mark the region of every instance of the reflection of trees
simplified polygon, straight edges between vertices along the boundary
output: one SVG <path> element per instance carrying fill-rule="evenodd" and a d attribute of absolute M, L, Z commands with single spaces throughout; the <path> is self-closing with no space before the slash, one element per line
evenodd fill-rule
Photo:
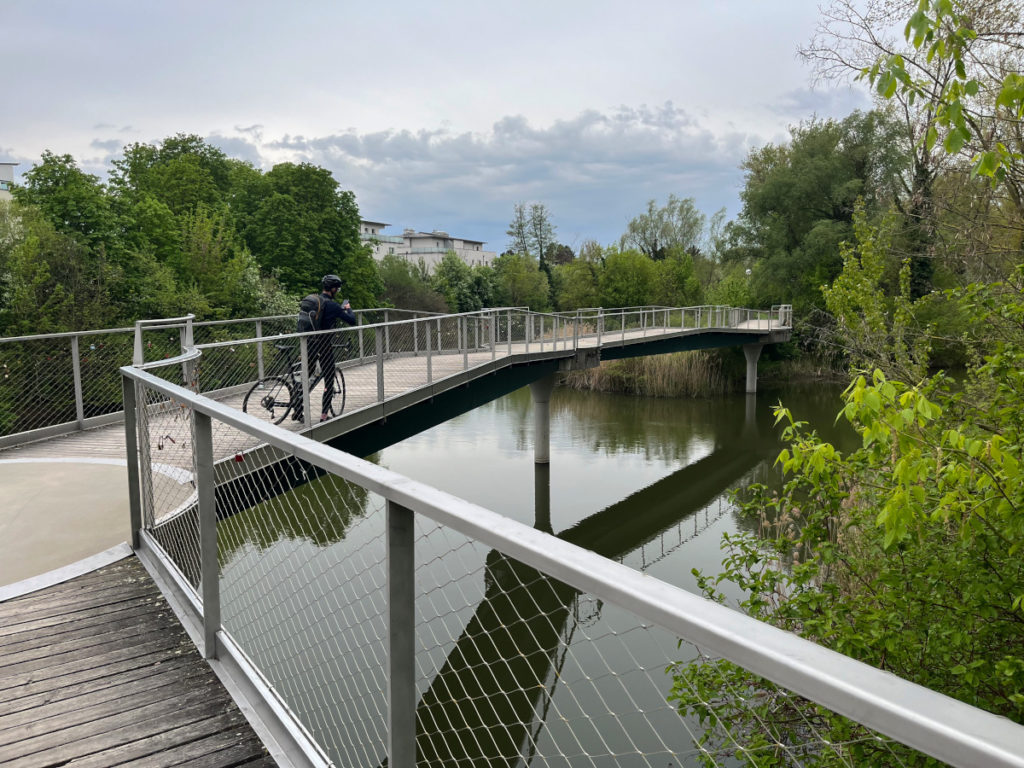
<path fill-rule="evenodd" d="M 283 540 L 304 539 L 319 547 L 327 547 L 342 540 L 351 522 L 367 513 L 368 490 L 327 473 L 306 462 L 290 458 L 248 474 L 220 482 L 216 489 L 219 561 L 223 567 L 230 563 L 238 551 L 247 546 L 253 546 L 262 551 Z M 195 504 L 156 526 L 153 531 L 154 536 L 192 585 L 199 585 L 199 558 L 198 511 Z"/>

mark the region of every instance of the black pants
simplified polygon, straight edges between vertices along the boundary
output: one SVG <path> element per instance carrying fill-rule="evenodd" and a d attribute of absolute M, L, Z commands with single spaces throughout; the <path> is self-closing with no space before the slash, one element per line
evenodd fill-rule
<path fill-rule="evenodd" d="M 329 413 L 335 390 L 335 359 L 334 350 L 329 337 L 318 336 L 320 337 L 310 337 L 308 349 L 310 368 L 310 378 L 311 384 L 319 368 L 319 374 L 323 377 L 324 383 L 321 413 Z M 303 417 L 303 411 L 301 397 L 301 392 L 297 392 L 298 401 L 293 412 L 293 418 L 300 421 Z"/>
<path fill-rule="evenodd" d="M 310 358 L 311 370 L 316 370 L 318 364 L 321 377 L 323 377 L 324 387 L 321 413 L 328 413 L 335 393 L 335 356 L 330 337 L 324 336 L 310 339 Z"/>

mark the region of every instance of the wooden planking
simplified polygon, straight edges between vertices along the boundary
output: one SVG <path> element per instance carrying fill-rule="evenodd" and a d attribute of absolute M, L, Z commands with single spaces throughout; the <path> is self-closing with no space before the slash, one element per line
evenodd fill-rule
<path fill-rule="evenodd" d="M 0 764 L 17 768 L 45 768 L 58 765 L 81 766 L 145 765 L 150 766 L 203 765 L 215 768 L 253 764 L 274 765 L 261 743 L 182 628 L 137 559 L 132 557 L 59 585 L 0 603 L 0 690 Z"/>

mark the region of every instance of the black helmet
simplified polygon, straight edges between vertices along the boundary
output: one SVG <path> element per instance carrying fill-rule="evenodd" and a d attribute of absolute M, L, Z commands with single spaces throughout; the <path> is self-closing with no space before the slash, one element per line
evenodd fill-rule
<path fill-rule="evenodd" d="M 321 283 L 322 289 L 325 291 L 329 291 L 335 288 L 340 288 L 342 285 L 342 280 L 337 276 L 333 274 L 328 274 L 323 277 Z"/>

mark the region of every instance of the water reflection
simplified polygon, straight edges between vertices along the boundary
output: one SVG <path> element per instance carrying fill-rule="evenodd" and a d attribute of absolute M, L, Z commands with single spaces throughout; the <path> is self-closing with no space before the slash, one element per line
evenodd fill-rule
<path fill-rule="evenodd" d="M 767 394 L 712 402 L 652 401 L 557 391 L 552 400 L 552 465 L 532 463 L 532 415 L 528 390 L 511 396 L 381 453 L 380 461 L 391 468 L 501 512 L 610 558 L 622 559 L 721 500 L 728 491 L 755 476 L 773 479 L 772 460 L 779 449 Z M 629 712 L 642 705 L 676 718 L 648 748 L 659 753 L 686 749 L 690 741 L 659 690 L 623 690 L 619 678 L 638 667 L 657 668 L 666 657 L 625 648 L 599 658 L 612 672 L 605 681 L 591 683 L 587 644 L 572 644 L 578 627 L 600 625 L 602 634 L 615 634 L 614 620 L 599 602 L 582 605 L 578 591 L 498 552 L 461 551 L 444 537 L 420 539 L 416 561 L 433 565 L 416 572 L 422 593 L 440 594 L 439 607 L 419 605 L 423 623 L 436 619 L 452 631 L 430 651 L 438 657 L 418 705 L 417 747 L 422 764 L 521 765 L 563 738 L 598 752 L 611 738 L 607 732 L 580 732 L 591 719 L 590 704 Z M 382 554 L 376 532 L 360 524 L 361 535 L 349 536 L 357 519 L 377 526 L 380 501 L 334 478 L 317 480 L 220 523 L 226 584 L 232 570 L 246 570 L 245 584 L 259 583 L 264 562 L 282 568 L 291 559 L 318 572 L 310 577 L 326 597 L 349 589 L 344 579 L 333 575 L 356 558 Z M 379 620 L 367 616 L 356 628 L 350 617 L 364 609 L 348 605 L 330 617 L 331 628 L 290 619 L 297 632 L 281 645 L 280 658 L 292 664 L 307 653 L 334 661 L 322 662 L 319 672 L 329 682 L 330 696 L 312 703 L 297 690 L 295 700 L 308 702 L 303 719 L 329 745 L 341 722 L 355 722 L 368 733 L 379 732 L 383 686 L 372 667 L 373 652 L 354 635 L 379 639 Z M 718 558 L 718 529 L 710 528 L 706 545 L 684 549 L 659 563 L 659 577 L 690 587 L 673 577 L 696 565 L 708 569 L 698 558 Z M 835 413 L 835 394 L 816 389 L 798 400 L 798 419 L 817 401 Z M 341 764 L 378 764 L 372 736 L 362 746 L 364 759 L 355 761 L 335 743 L 333 757 Z M 347 669 L 352 652 L 368 654 L 371 677 L 361 685 Z M 594 702 L 558 692 L 570 679 L 595 686 Z M 298 580 L 282 594 L 277 612 L 294 617 L 292 601 L 302 586 Z M 316 651 L 315 637 L 336 646 L 336 652 Z M 330 555 L 315 567 L 311 546 Z M 246 610 L 267 617 L 267 607 L 252 603 Z M 744 522 L 731 517 L 721 523 L 734 531 Z M 372 583 L 363 594 L 372 601 L 379 585 Z M 239 580 L 238 598 L 253 597 Z M 272 666 L 276 654 L 255 654 Z M 617 493 L 619 500 L 608 506 L 608 494 Z M 455 609 L 444 591 L 453 590 Z M 562 719 L 571 710 L 572 726 Z M 588 481 L 566 483 L 567 476 Z"/>

